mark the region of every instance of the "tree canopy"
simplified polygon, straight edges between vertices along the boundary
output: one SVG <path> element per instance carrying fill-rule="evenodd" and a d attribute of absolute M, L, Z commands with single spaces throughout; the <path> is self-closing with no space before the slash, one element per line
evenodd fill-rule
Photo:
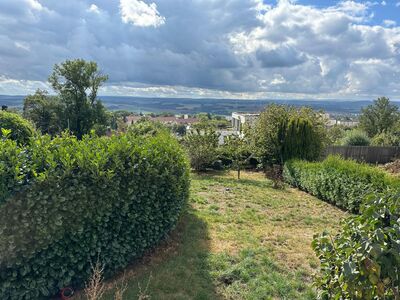
<path fill-rule="evenodd" d="M 298 109 L 290 106 L 282 105 L 272 104 L 267 106 L 260 116 L 254 127 L 251 131 L 253 148 L 254 152 L 264 166 L 275 164 L 281 164 L 286 160 L 295 156 L 299 158 L 310 159 L 315 159 L 319 157 L 327 138 L 326 128 L 325 125 L 326 121 L 321 113 L 306 107 Z"/>
<path fill-rule="evenodd" d="M 58 96 L 64 107 L 63 111 L 63 115 L 66 121 L 68 129 L 79 138 L 88 133 L 95 124 L 107 124 L 107 115 L 104 107 L 102 103 L 97 97 L 98 90 L 109 77 L 101 73 L 98 68 L 97 63 L 90 61 L 90 62 L 80 59 L 76 60 L 68 60 L 60 64 L 56 64 L 52 73 L 48 79 L 53 89 L 57 92 Z"/>
<path fill-rule="evenodd" d="M 33 95 L 29 95 L 24 99 L 23 112 L 23 116 L 33 122 L 38 130 L 45 134 L 54 135 L 62 131 L 65 126 L 63 123 L 63 108 L 60 101 L 58 97 L 53 96 L 49 96 L 47 91 L 41 90 L 38 89 Z"/>
<path fill-rule="evenodd" d="M 381 97 L 376 99 L 373 104 L 363 108 L 360 117 L 360 127 L 371 137 L 386 131 L 386 132 L 391 130 L 399 120 L 399 115 L 398 106 L 390 102 L 389 98 L 385 97 Z"/>

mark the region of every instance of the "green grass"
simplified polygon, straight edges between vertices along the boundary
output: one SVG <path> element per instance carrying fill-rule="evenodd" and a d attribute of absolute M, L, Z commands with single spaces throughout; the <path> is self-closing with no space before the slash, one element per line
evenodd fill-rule
<path fill-rule="evenodd" d="M 138 299 L 139 295 L 147 295 L 153 299 L 316 299 L 312 285 L 312 277 L 318 269 L 318 261 L 310 246 L 313 234 L 326 230 L 336 231 L 340 221 L 346 213 L 296 189 L 275 190 L 262 174 L 244 172 L 241 181 L 235 180 L 235 173 L 198 175 L 192 175 L 191 199 L 187 211 L 170 238 L 140 261 L 134 264 L 126 270 L 125 274 L 108 282 L 110 290 L 104 299 L 113 299 L 113 287 L 124 277 L 128 284 L 124 299 Z"/>

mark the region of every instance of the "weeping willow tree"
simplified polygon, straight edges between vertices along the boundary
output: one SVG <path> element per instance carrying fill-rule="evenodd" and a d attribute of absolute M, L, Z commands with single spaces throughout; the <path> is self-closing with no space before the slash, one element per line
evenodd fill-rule
<path fill-rule="evenodd" d="M 251 132 L 251 142 L 255 155 L 265 168 L 274 165 L 283 165 L 285 161 L 293 158 L 297 158 L 309 160 L 314 160 L 319 158 L 327 139 L 326 124 L 326 120 L 321 112 L 315 111 L 310 108 L 304 107 L 299 109 L 291 106 L 271 104 L 261 113 L 260 117 Z"/>
<path fill-rule="evenodd" d="M 314 130 L 313 125 L 310 120 L 300 117 L 294 117 L 289 120 L 287 125 L 283 123 L 283 134 L 284 138 L 282 142 L 282 163 L 290 159 L 295 158 L 303 159 L 308 160 L 312 160 L 317 159 L 321 151 L 322 147 L 321 140 L 317 132 Z"/>

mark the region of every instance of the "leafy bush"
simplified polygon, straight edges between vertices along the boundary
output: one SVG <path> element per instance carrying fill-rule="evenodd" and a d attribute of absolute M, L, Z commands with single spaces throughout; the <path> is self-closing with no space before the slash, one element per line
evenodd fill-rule
<path fill-rule="evenodd" d="M 326 232 L 314 238 L 313 247 L 320 259 L 322 273 L 315 283 L 319 289 L 319 299 L 399 299 L 400 273 L 400 200 L 399 195 L 393 196 L 386 195 L 380 197 L 370 196 L 361 208 L 361 215 L 351 217 L 345 221 L 343 228 L 336 237 L 332 237 Z"/>
<path fill-rule="evenodd" d="M 341 144 L 347 146 L 366 146 L 370 145 L 370 139 L 366 133 L 362 131 L 358 130 L 351 130 L 347 132 L 345 136 L 342 140 Z"/>
<path fill-rule="evenodd" d="M 282 165 L 288 158 L 318 159 L 327 141 L 326 121 L 323 115 L 319 112 L 312 110 L 311 108 L 303 107 L 299 109 L 291 106 L 271 104 L 266 107 L 250 131 L 251 143 L 253 147 L 253 151 L 255 155 L 264 167 L 276 164 Z"/>
<path fill-rule="evenodd" d="M 336 125 L 336 124 L 333 126 L 328 128 L 327 132 L 327 136 L 328 142 L 330 145 L 335 145 L 340 144 L 341 140 L 344 138 L 346 131 L 345 132 L 345 127 L 341 125 Z"/>
<path fill-rule="evenodd" d="M 168 134 L 160 133 L 145 138 L 128 134 L 106 138 L 84 136 L 82 141 L 66 135 L 52 140 L 48 137 L 40 137 L 32 141 L 29 146 L 22 148 L 13 141 L 1 141 L 0 186 L 1 191 L 0 212 L 0 299 L 43 299 L 55 294 L 62 288 L 69 285 L 80 286 L 91 274 L 91 263 L 100 260 L 107 278 L 152 247 L 168 234 L 175 225 L 188 196 L 188 167 L 184 154 L 177 141 Z"/>
<path fill-rule="evenodd" d="M 400 180 L 389 175 L 377 168 L 349 160 L 344 160 L 337 156 L 330 156 L 322 162 L 309 162 L 297 160 L 290 161 L 285 164 L 283 174 L 285 181 L 294 186 L 306 191 L 315 196 L 321 199 L 329 202 L 337 206 L 354 212 L 358 212 L 362 200 L 366 194 L 370 193 L 383 192 L 389 189 L 395 189 L 400 187 Z"/>
<path fill-rule="evenodd" d="M 26 120 L 17 114 L 5 111 L 0 111 L 0 138 L 3 137 L 4 129 L 7 131 L 10 131 L 9 138 L 16 141 L 20 144 L 26 144 L 32 136 L 34 132 L 33 126 Z"/>
<path fill-rule="evenodd" d="M 399 146 L 400 144 L 400 136 L 398 132 L 397 133 L 393 132 L 383 132 L 374 136 L 371 141 L 371 144 L 375 146 Z"/>
<path fill-rule="evenodd" d="M 198 128 L 193 131 L 187 134 L 184 140 L 184 144 L 187 151 L 189 155 L 191 165 L 194 170 L 199 171 L 203 171 L 212 166 L 218 159 L 218 134 L 211 128 L 206 128 L 202 130 Z"/>
<path fill-rule="evenodd" d="M 170 130 L 163 124 L 159 122 L 156 122 L 145 119 L 143 119 L 128 127 L 128 132 L 131 134 L 135 136 L 153 136 L 158 134 L 162 132 L 166 133 Z"/>

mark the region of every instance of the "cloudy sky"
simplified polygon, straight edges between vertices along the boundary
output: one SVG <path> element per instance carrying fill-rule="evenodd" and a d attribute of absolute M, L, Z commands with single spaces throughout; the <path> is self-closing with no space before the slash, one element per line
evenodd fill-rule
<path fill-rule="evenodd" d="M 109 81 L 100 94 L 135 96 L 243 98 L 371 99 L 384 94 L 394 99 L 400 99 L 400 0 L 372 1 L 323 1 L 301 0 L 295 1 L 241 0 L 0 0 L 0 94 L 30 94 L 37 88 L 48 88 L 46 81 L 54 65 L 67 59 L 80 58 L 96 61 L 104 73 L 109 74 Z"/>

